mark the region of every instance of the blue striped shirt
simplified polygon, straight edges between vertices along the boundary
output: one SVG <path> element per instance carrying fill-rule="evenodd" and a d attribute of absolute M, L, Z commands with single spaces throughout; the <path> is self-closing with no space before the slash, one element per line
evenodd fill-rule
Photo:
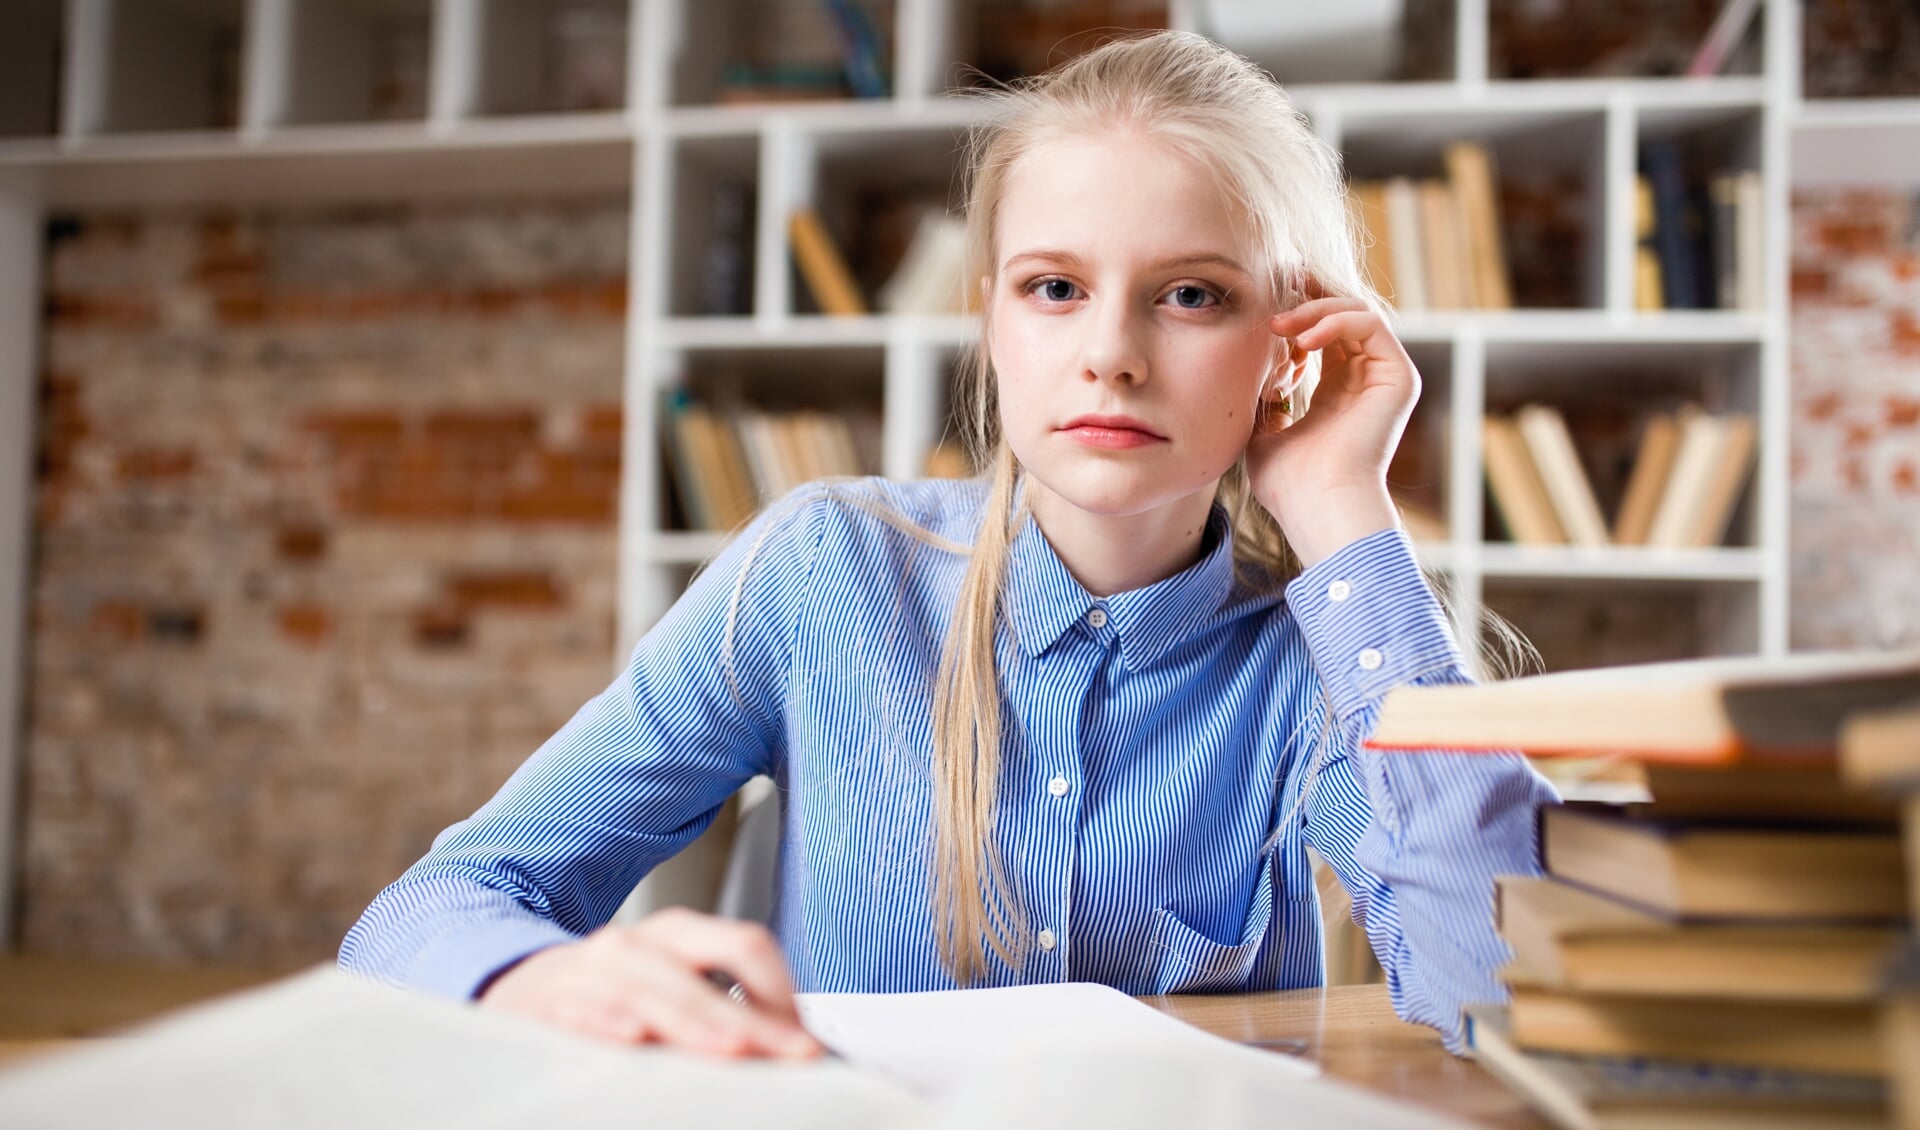
<path fill-rule="evenodd" d="M 1136 994 L 1313 987 L 1325 976 L 1319 910 L 1307 846 L 1334 867 L 1383 966 L 1397 1012 L 1439 1030 L 1457 1051 L 1463 1003 L 1503 996 L 1492 971 L 1508 953 L 1493 929 L 1493 875 L 1538 873 L 1534 811 L 1553 791 L 1518 755 L 1384 754 L 1359 745 L 1392 686 L 1468 679 L 1453 634 L 1401 530 L 1385 530 L 1344 547 L 1283 587 L 1236 573 L 1225 510 L 1215 505 L 1196 564 L 1146 588 L 1096 598 L 1075 581 L 1031 519 L 1014 536 L 998 650 L 1005 723 L 996 841 L 1036 944 L 1011 968 L 989 952 L 989 985 L 1089 979 Z M 866 480 L 807 486 L 766 511 L 726 548 L 636 646 L 626 670 L 537 751 L 475 815 L 443 831 L 426 855 L 378 897 L 343 941 L 340 964 L 392 982 L 466 999 L 518 958 L 604 925 L 641 877 L 708 827 L 725 799 L 756 774 L 772 776 L 785 802 L 772 925 L 801 991 L 907 991 L 955 987 L 938 960 L 929 896 L 931 697 L 939 654 L 985 494 L 984 482 Z M 885 519 L 887 510 L 953 546 L 930 544 Z"/>

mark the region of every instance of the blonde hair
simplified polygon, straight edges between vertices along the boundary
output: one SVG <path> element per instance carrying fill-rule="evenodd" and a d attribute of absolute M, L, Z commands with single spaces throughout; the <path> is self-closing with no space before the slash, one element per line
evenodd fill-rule
<path fill-rule="evenodd" d="M 1237 203 L 1240 223 L 1264 270 L 1265 300 L 1282 309 L 1299 302 L 1308 275 L 1328 293 L 1354 296 L 1383 313 L 1385 307 L 1360 270 L 1358 235 L 1347 207 L 1339 157 L 1311 128 L 1276 81 L 1243 58 L 1195 33 L 1161 32 L 1112 41 L 1042 75 L 979 94 L 998 110 L 969 137 L 967 209 L 968 283 L 997 274 L 996 222 L 1008 182 L 1028 155 L 1051 143 L 1124 129 L 1161 141 L 1212 172 L 1224 197 Z M 972 984 L 986 973 L 986 948 L 1018 968 L 1027 933 L 997 852 L 993 832 L 1002 725 L 994 635 L 1007 614 L 1002 600 L 1009 547 L 1027 513 L 1014 502 L 1020 469 L 1000 433 L 985 314 L 979 343 L 972 350 L 965 439 L 991 481 L 976 541 L 941 656 L 934 697 L 932 741 L 934 802 L 933 909 L 941 960 L 959 985 Z M 1238 578 L 1279 587 L 1299 569 L 1276 520 L 1252 497 L 1243 460 L 1220 479 L 1219 498 L 1234 528 L 1234 569 Z M 1296 411 L 1302 410 L 1317 368 L 1294 394 Z"/>

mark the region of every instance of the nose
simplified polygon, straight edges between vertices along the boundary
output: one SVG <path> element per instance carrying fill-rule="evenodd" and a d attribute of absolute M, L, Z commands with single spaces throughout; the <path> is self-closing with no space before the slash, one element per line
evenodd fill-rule
<path fill-rule="evenodd" d="M 1097 302 L 1086 318 L 1080 352 L 1080 365 L 1083 379 L 1093 383 L 1110 382 L 1132 386 L 1141 385 L 1148 377 L 1144 325 L 1124 301 Z"/>

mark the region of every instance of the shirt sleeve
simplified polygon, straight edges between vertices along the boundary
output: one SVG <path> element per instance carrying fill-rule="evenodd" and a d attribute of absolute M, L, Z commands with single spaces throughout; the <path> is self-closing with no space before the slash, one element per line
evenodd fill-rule
<path fill-rule="evenodd" d="M 460 1000 L 476 995 L 498 972 L 538 949 L 575 939 L 604 924 L 648 871 L 686 845 L 709 825 L 726 798 L 753 776 L 771 772 L 779 754 L 793 635 L 817 554 L 826 503 L 819 487 L 804 487 L 769 507 L 726 547 L 636 646 L 624 671 L 527 760 L 477 813 L 440 833 L 427 854 L 377 897 L 345 937 L 338 959 L 343 969 Z"/>
<path fill-rule="evenodd" d="M 1287 604 L 1299 624 L 1331 713 L 1326 753 L 1306 805 L 1307 839 L 1335 870 L 1352 896 L 1355 921 L 1365 930 L 1385 972 L 1391 1001 L 1401 1018 L 1434 1027 L 1456 1054 L 1464 1050 L 1462 1007 L 1469 1003 L 1507 999 L 1494 970 L 1511 956 L 1494 923 L 1494 875 L 1540 873 L 1536 808 L 1559 801 L 1550 784 L 1518 753 L 1384 752 L 1363 748 L 1387 692 L 1397 686 L 1471 682 L 1445 613 L 1423 576 L 1404 530 L 1389 529 L 1353 542 L 1295 578 L 1287 587 Z"/>

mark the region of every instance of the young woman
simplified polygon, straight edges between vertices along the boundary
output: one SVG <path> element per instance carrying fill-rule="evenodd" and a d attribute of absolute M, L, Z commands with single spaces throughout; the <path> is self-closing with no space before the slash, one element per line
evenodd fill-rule
<path fill-rule="evenodd" d="M 1386 491 L 1385 471 L 1419 392 L 1419 376 L 1360 272 L 1336 160 L 1267 75 L 1201 37 L 1166 32 L 1110 44 L 997 98 L 993 124 L 975 137 L 968 216 L 983 315 L 974 397 L 982 476 L 970 481 L 843 481 L 806 486 L 754 519 L 638 645 L 626 670 L 370 906 L 340 951 L 346 968 L 620 1040 L 672 1043 L 728 1054 L 817 1055 L 792 1006 L 798 989 L 879 992 L 1093 979 L 1136 994 L 1318 985 L 1324 961 L 1308 845 L 1334 866 L 1385 969 L 1395 1008 L 1460 1046 L 1460 1005 L 1499 997 L 1491 877 L 1537 871 L 1533 808 L 1554 794 L 1518 755 L 1377 754 L 1361 745 L 1391 687 L 1470 677 Z M 637 880 L 704 830 L 728 795 L 759 773 L 783 790 L 784 814 L 773 930 L 679 910 L 606 926 Z M 753 1007 L 732 1007 L 709 974 L 741 984 Z"/>

